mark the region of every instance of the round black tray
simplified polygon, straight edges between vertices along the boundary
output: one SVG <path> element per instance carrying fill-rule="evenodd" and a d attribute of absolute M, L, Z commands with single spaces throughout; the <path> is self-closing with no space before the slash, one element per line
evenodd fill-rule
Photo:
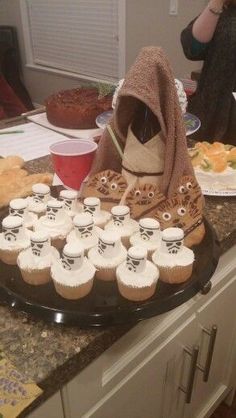
<path fill-rule="evenodd" d="M 194 247 L 195 259 L 193 273 L 190 279 L 185 283 L 178 285 L 171 285 L 158 281 L 156 291 L 153 297 L 146 301 L 137 303 L 126 300 L 119 294 L 116 283 L 108 283 L 95 280 L 93 288 L 89 295 L 82 299 L 77 301 L 69 301 L 61 297 L 56 293 L 52 282 L 45 285 L 37 286 L 28 285 L 23 280 L 17 266 L 9 266 L 0 261 L 0 299 L 10 306 L 37 316 L 44 320 L 71 325 L 78 325 L 81 327 L 95 327 L 108 326 L 116 324 L 124 324 L 130 322 L 136 322 L 160 314 L 164 313 L 180 305 L 195 295 L 197 292 L 209 290 L 209 283 L 218 263 L 220 252 L 219 245 L 214 231 L 208 222 L 204 219 L 206 231 L 205 237 L 200 245 Z"/>

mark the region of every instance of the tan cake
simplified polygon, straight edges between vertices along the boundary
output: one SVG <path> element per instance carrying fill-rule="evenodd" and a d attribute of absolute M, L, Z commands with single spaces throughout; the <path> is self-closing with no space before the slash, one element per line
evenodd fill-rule
<path fill-rule="evenodd" d="M 19 199 L 14 199 L 10 201 L 9 206 L 9 215 L 22 217 L 21 218 L 23 219 L 23 223 L 25 227 L 29 229 L 33 229 L 34 225 L 38 218 L 37 215 L 28 211 L 28 204 L 27 199 L 17 198 Z"/>
<path fill-rule="evenodd" d="M 111 208 L 112 219 L 106 224 L 105 229 L 106 230 L 117 233 L 120 235 L 123 244 L 127 249 L 130 245 L 130 238 L 133 233 L 137 231 L 138 231 L 138 222 L 130 218 L 130 210 L 128 206 L 124 205 L 118 205 Z"/>
<path fill-rule="evenodd" d="M 72 231 L 68 234 L 67 239 L 66 237 L 67 242 L 79 242 L 83 245 L 86 256 L 89 249 L 92 248 L 98 244 L 98 239 L 102 229 L 94 225 L 94 221 L 92 216 L 88 213 L 80 213 L 74 217 L 73 222 L 74 227 Z"/>
<path fill-rule="evenodd" d="M 58 127 L 74 129 L 89 129 L 96 128 L 96 123 L 95 121 L 97 116 L 107 110 L 111 109 L 112 96 L 100 96 L 98 89 L 81 87 L 73 89 L 61 91 L 50 96 L 45 100 L 47 118 L 50 123 Z"/>
<path fill-rule="evenodd" d="M 101 172 L 89 177 L 88 181 L 85 184 L 85 186 L 82 191 L 82 197 L 84 198 L 92 196 L 95 196 L 99 198 L 101 203 L 101 208 L 104 210 L 110 211 L 112 207 L 119 204 L 124 193 L 127 187 L 127 183 L 125 179 L 122 175 L 111 170 L 105 170 Z"/>
<path fill-rule="evenodd" d="M 28 204 L 28 208 L 29 212 L 35 213 L 39 217 L 45 214 L 47 206 L 46 206 L 48 201 L 52 199 L 51 195 L 50 194 L 50 188 L 47 184 L 37 183 L 32 186 L 32 196 L 29 196 L 27 200 Z"/>
<path fill-rule="evenodd" d="M 93 265 L 84 255 L 83 245 L 77 242 L 75 243 L 67 243 L 63 249 L 61 259 L 57 260 L 55 258 L 51 268 L 51 274 L 56 292 L 64 298 L 74 300 L 85 297 L 91 290 L 93 285 L 93 280 L 95 272 L 95 269 Z"/>
<path fill-rule="evenodd" d="M 178 228 L 171 227 L 166 229 L 162 232 L 162 236 L 161 247 L 154 252 L 152 258 L 153 262 L 158 268 L 160 272 L 160 279 L 164 282 L 171 283 L 175 284 L 184 282 L 189 279 L 192 273 L 194 258 L 194 254 L 192 250 L 184 246 L 184 233 L 182 229 Z"/>
<path fill-rule="evenodd" d="M 21 272 L 22 277 L 25 282 L 32 285 L 41 285 L 46 283 L 51 280 L 51 274 L 50 272 L 52 263 L 54 259 L 59 259 L 59 252 L 55 248 L 51 246 L 49 236 L 43 233 L 39 232 L 32 232 L 30 235 L 31 246 L 25 250 L 21 251 L 17 259 L 17 264 Z"/>
<path fill-rule="evenodd" d="M 113 231 L 102 231 L 100 234 L 97 246 L 90 249 L 88 253 L 88 258 L 94 265 L 96 269 L 96 273 L 95 277 L 100 280 L 105 281 L 112 281 L 116 280 L 116 267 L 120 264 L 125 260 L 127 252 L 125 247 L 121 243 L 120 235 Z"/>
<path fill-rule="evenodd" d="M 78 192 L 73 190 L 70 190 L 64 189 L 60 191 L 59 196 L 59 200 L 61 200 L 62 201 L 64 205 L 64 209 L 68 215 L 72 218 L 83 210 L 83 206 L 78 200 Z"/>
<path fill-rule="evenodd" d="M 143 246 L 147 251 L 148 258 L 151 259 L 153 252 L 159 248 L 160 248 L 161 240 L 161 236 L 160 225 L 158 221 L 152 218 L 143 218 L 139 220 L 139 231 L 134 233 L 130 238 L 130 244 L 133 246 Z"/>
<path fill-rule="evenodd" d="M 8 264 L 13 265 L 17 263 L 17 258 L 20 252 L 30 246 L 29 231 L 27 232 L 26 228 L 23 225 L 23 219 L 18 216 L 11 216 L 9 215 L 3 219 L 2 224 L 2 233 L 0 233 L 0 258 L 4 263 Z"/>
<path fill-rule="evenodd" d="M 88 197 L 84 199 L 83 204 L 83 212 L 85 213 L 89 213 L 93 218 L 94 224 L 99 227 L 103 229 L 111 217 L 111 214 L 107 211 L 101 209 L 101 203 L 99 198 L 95 197 Z"/>
<path fill-rule="evenodd" d="M 134 301 L 143 301 L 153 296 L 154 292 L 155 293 L 157 281 L 159 276 L 159 272 L 157 267 L 151 262 L 147 260 L 147 251 L 144 247 L 140 246 L 134 246 L 129 248 L 126 261 L 119 265 L 116 271 L 118 288 L 122 296 L 129 300 Z"/>
<path fill-rule="evenodd" d="M 63 202 L 55 199 L 53 200 L 49 200 L 46 205 L 46 215 L 40 217 L 35 224 L 34 228 L 36 232 L 37 231 L 43 232 L 46 234 L 48 234 L 51 240 L 51 244 L 58 249 L 63 248 L 66 242 L 66 237 L 71 230 L 73 226 L 71 218 L 66 213 L 63 208 Z"/>

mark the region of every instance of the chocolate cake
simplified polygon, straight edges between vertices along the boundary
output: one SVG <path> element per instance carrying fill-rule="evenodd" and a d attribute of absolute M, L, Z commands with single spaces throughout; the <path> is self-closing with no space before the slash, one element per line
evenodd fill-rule
<path fill-rule="evenodd" d="M 112 95 L 99 97 L 99 91 L 95 88 L 76 88 L 73 89 L 61 91 L 48 97 L 45 102 L 47 118 L 50 123 L 58 127 L 76 129 L 91 129 L 96 128 L 96 117 L 103 112 L 111 109 Z"/>

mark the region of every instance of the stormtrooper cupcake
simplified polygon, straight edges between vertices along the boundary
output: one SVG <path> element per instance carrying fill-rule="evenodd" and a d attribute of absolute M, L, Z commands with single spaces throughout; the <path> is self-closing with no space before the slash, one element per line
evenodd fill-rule
<path fill-rule="evenodd" d="M 83 246 L 85 251 L 85 255 L 87 254 L 88 250 L 97 245 L 98 241 L 98 236 L 102 230 L 101 228 L 94 226 L 94 222 L 92 216 L 88 213 L 82 213 L 75 216 L 73 220 L 74 229 L 70 232 L 66 238 L 67 242 L 73 242 L 79 241 Z"/>
<path fill-rule="evenodd" d="M 10 201 L 9 206 L 9 215 L 14 216 L 18 216 L 22 218 L 24 226 L 29 229 L 33 229 L 33 227 L 38 218 L 38 216 L 37 215 L 33 213 L 28 211 L 28 206 L 27 199 L 18 198 Z"/>
<path fill-rule="evenodd" d="M 120 264 L 125 260 L 127 252 L 125 247 L 121 243 L 120 235 L 117 233 L 109 231 L 102 231 L 99 236 L 98 245 L 89 250 L 88 255 L 89 260 L 93 263 L 96 269 L 95 277 L 100 280 L 107 281 L 112 281 L 116 280 L 116 267 Z"/>
<path fill-rule="evenodd" d="M 49 236 L 44 233 L 38 232 L 32 232 L 30 235 L 31 246 L 25 250 L 21 252 L 18 256 L 17 261 L 18 266 L 21 272 L 22 277 L 25 282 L 32 285 L 39 285 L 47 283 L 51 280 L 51 275 L 50 273 L 52 261 L 55 259 L 59 259 L 59 252 L 55 248 L 51 246 Z"/>
<path fill-rule="evenodd" d="M 64 209 L 68 215 L 72 218 L 83 210 L 83 206 L 82 204 L 78 202 L 78 193 L 77 191 L 64 189 L 65 190 L 61 190 L 59 194 L 59 200 L 61 200 L 64 204 Z"/>
<path fill-rule="evenodd" d="M 91 291 L 93 284 L 93 280 L 95 272 L 95 269 L 93 265 L 84 255 L 83 245 L 78 242 L 74 242 L 72 243 L 67 243 L 63 249 L 62 255 L 61 259 L 54 261 L 51 268 L 51 273 L 56 292 L 64 298 L 74 300 L 84 297 Z"/>
<path fill-rule="evenodd" d="M 46 210 L 46 202 L 53 198 L 50 195 L 50 187 L 47 185 L 42 183 L 38 183 L 32 186 L 32 191 L 33 195 L 27 198 L 28 204 L 28 208 L 29 212 L 32 212 L 39 216 L 39 217 L 45 214 Z"/>
<path fill-rule="evenodd" d="M 84 199 L 83 204 L 83 212 L 85 213 L 89 213 L 93 218 L 95 226 L 102 228 L 105 226 L 111 217 L 110 213 L 104 210 L 101 210 L 100 203 L 100 199 L 96 197 L 88 197 Z"/>
<path fill-rule="evenodd" d="M 160 225 L 158 221 L 152 218 L 143 218 L 139 220 L 139 231 L 133 234 L 130 238 L 130 244 L 133 246 L 143 246 L 147 251 L 148 258 L 151 259 L 151 257 L 154 251 L 160 247 L 161 240 L 161 236 Z"/>
<path fill-rule="evenodd" d="M 137 231 L 138 231 L 139 227 L 138 222 L 130 218 L 130 210 L 128 206 L 124 205 L 120 205 L 116 206 L 113 206 L 111 210 L 112 218 L 107 224 L 104 229 L 111 231 L 112 232 L 117 232 L 120 234 L 123 245 L 127 248 L 130 246 L 130 239 L 131 235 Z"/>
<path fill-rule="evenodd" d="M 27 235 L 27 231 L 23 225 L 23 219 L 18 216 L 11 216 L 9 215 L 3 219 L 2 224 L 2 233 L 0 233 L 0 258 L 4 263 L 12 265 L 16 264 L 19 253 L 30 246 L 29 231 Z"/>
<path fill-rule="evenodd" d="M 66 213 L 63 208 L 63 202 L 55 199 L 53 200 L 49 200 L 46 205 L 46 215 L 40 217 L 35 224 L 34 231 L 40 231 L 48 234 L 51 239 L 51 244 L 58 249 L 62 249 L 66 242 L 66 237 L 71 230 L 73 226 L 71 218 Z"/>
<path fill-rule="evenodd" d="M 129 248 L 126 261 L 119 265 L 116 272 L 118 288 L 122 296 L 129 300 L 134 301 L 143 301 L 153 296 L 154 292 L 155 293 L 157 281 L 159 276 L 159 272 L 157 267 L 151 262 L 147 260 L 147 250 L 142 246 L 134 246 Z"/>
<path fill-rule="evenodd" d="M 184 246 L 184 232 L 181 228 L 168 228 L 162 231 L 162 236 L 161 245 L 160 249 L 156 250 L 153 255 L 152 259 L 159 269 L 160 273 L 160 278 L 163 282 L 172 283 L 180 283 L 184 282 L 189 279 L 192 273 L 194 258 L 194 254 L 192 250 Z"/>

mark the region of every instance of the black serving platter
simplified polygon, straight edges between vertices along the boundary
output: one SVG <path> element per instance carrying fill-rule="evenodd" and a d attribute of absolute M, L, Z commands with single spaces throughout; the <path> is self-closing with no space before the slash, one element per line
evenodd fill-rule
<path fill-rule="evenodd" d="M 158 281 L 156 291 L 153 297 L 144 302 L 131 302 L 122 297 L 119 293 L 116 283 L 103 282 L 95 280 L 93 288 L 89 295 L 77 301 L 71 301 L 64 299 L 55 292 L 53 282 L 39 286 L 34 286 L 26 284 L 21 277 L 20 271 L 17 266 L 10 266 L 0 261 L 0 300 L 10 306 L 39 317 L 40 319 L 68 325 L 77 325 L 81 327 L 102 327 L 120 324 L 132 323 L 164 313 L 180 305 L 188 300 L 200 291 L 204 291 L 210 288 L 209 283 L 218 263 L 220 252 L 219 245 L 214 230 L 208 222 L 204 220 L 206 231 L 205 237 L 200 245 L 194 247 L 195 259 L 192 276 L 187 282 L 178 285 L 168 284 Z"/>

